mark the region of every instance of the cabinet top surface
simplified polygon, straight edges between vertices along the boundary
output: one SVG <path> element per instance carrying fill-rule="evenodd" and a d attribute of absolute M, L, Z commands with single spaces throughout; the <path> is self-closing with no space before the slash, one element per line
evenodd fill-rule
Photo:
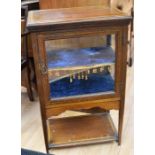
<path fill-rule="evenodd" d="M 89 22 L 100 21 L 117 20 L 121 20 L 130 19 L 131 17 L 122 12 L 117 9 L 106 7 L 107 8 L 100 6 L 90 7 L 79 7 L 58 9 L 40 10 L 34 11 L 30 11 L 28 15 L 27 27 L 32 27 L 50 25 L 65 24 L 70 23 Z"/>

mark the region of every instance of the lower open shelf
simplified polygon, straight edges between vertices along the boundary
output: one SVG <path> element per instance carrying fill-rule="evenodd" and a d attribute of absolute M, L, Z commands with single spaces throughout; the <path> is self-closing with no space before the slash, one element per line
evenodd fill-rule
<path fill-rule="evenodd" d="M 70 117 L 65 118 L 53 119 L 49 120 L 50 138 L 49 148 L 53 148 L 64 147 L 74 146 L 88 144 L 102 143 L 103 142 L 116 141 L 117 139 L 117 133 L 109 113 L 105 113 L 103 114 L 99 114 L 82 116 Z"/>

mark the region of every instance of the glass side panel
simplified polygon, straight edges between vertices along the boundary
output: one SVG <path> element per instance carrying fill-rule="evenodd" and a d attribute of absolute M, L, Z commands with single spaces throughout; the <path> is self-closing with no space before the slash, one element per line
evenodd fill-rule
<path fill-rule="evenodd" d="M 100 93 L 105 94 L 114 92 L 115 86 L 115 35 L 95 36 L 90 36 L 75 38 L 64 39 L 52 40 L 45 41 L 45 45 L 47 58 L 48 74 L 50 90 L 50 95 L 51 99 L 55 99 L 62 98 L 79 96 L 94 95 Z"/>

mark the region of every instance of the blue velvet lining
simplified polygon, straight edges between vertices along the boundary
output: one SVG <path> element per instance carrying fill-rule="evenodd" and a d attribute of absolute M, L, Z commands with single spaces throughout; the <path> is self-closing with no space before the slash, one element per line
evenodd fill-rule
<path fill-rule="evenodd" d="M 86 66 L 95 64 L 108 63 L 115 62 L 115 53 L 112 48 L 113 47 L 107 46 L 103 46 L 102 47 L 80 48 L 82 49 L 70 49 L 58 50 L 48 51 L 47 54 L 48 68 L 54 68 L 67 67 L 82 66 Z"/>
<path fill-rule="evenodd" d="M 72 83 L 70 83 L 70 81 L 69 77 L 64 78 L 60 80 L 53 82 L 50 83 L 50 94 L 51 98 L 56 98 L 67 97 L 79 95 L 85 95 L 95 93 L 100 93 L 110 91 L 114 91 L 114 81 L 111 76 L 110 73 L 108 73 L 102 72 L 104 73 L 90 74 L 88 80 L 82 80 L 74 79 Z"/>
<path fill-rule="evenodd" d="M 110 63 L 115 62 L 115 53 L 112 48 L 113 47 L 107 46 L 104 46 L 100 47 L 83 48 L 79 49 L 69 49 L 57 50 L 49 51 L 47 52 L 48 68 L 54 69 L 55 68 L 64 67 L 85 66 L 90 66 L 94 64 Z M 88 80 L 82 80 L 74 79 L 72 83 L 70 83 L 70 78 L 68 77 L 55 81 L 50 83 L 50 94 L 51 98 L 58 98 L 76 96 L 81 95 L 85 95 L 97 93 L 103 93 L 109 91 L 114 91 L 114 81 L 111 76 L 109 72 L 103 72 L 101 73 L 91 74 L 88 76 Z"/>

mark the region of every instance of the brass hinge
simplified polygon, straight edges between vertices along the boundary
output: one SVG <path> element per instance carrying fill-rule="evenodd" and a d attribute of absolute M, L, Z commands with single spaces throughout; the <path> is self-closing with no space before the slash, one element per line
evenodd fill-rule
<path fill-rule="evenodd" d="M 41 62 L 39 65 L 41 66 L 39 66 L 41 73 L 42 74 L 44 75 L 47 74 L 47 65 L 45 63 Z"/>

